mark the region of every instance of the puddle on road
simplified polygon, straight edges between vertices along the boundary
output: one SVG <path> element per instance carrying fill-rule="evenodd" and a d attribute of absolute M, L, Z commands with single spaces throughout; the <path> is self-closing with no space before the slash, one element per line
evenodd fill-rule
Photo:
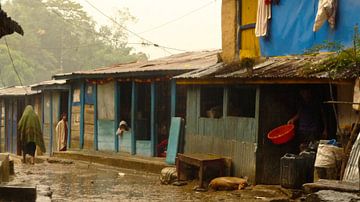
<path fill-rule="evenodd" d="M 50 186 L 53 193 L 52 197 L 53 201 L 131 201 L 135 200 L 142 201 L 220 201 L 224 200 L 229 201 L 237 201 L 242 200 L 241 195 L 237 192 L 196 192 L 191 189 L 197 184 L 193 183 L 186 186 L 180 187 L 169 185 L 161 185 L 159 179 L 159 175 L 141 172 L 133 170 L 122 169 L 101 165 L 75 161 L 71 164 L 49 163 L 46 162 L 33 165 L 26 165 L 19 163 L 15 164 L 16 177 L 8 184 L 21 184 L 36 185 L 38 184 Z M 125 173 L 125 176 L 120 176 L 119 173 Z M 249 201 L 249 199 L 244 199 L 244 201 Z"/>

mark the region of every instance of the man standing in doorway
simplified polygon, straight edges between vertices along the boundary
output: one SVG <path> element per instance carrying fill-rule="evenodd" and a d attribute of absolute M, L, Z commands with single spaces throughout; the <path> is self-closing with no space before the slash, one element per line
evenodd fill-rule
<path fill-rule="evenodd" d="M 300 94 L 302 99 L 297 114 L 288 121 L 288 124 L 295 124 L 295 122 L 297 126 L 296 131 L 296 136 L 297 142 L 300 147 L 300 152 L 311 142 L 321 139 L 327 139 L 327 127 L 325 115 L 320 101 L 315 97 L 310 89 L 306 88 L 300 90 Z"/>
<path fill-rule="evenodd" d="M 57 150 L 60 151 L 66 151 L 67 139 L 67 131 L 68 133 L 67 124 L 67 117 L 66 113 L 62 113 L 61 119 L 58 123 L 56 127 L 56 134 L 58 139 L 57 146 Z"/>

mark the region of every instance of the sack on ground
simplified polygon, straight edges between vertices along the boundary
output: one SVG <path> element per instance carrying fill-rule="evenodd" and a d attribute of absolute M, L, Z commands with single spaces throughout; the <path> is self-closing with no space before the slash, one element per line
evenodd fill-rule
<path fill-rule="evenodd" d="M 327 168 L 331 168 L 336 167 L 336 162 L 341 160 L 343 155 L 343 151 L 342 148 L 331 145 L 325 144 L 320 144 L 318 147 L 315 163 L 315 167 Z"/>
<path fill-rule="evenodd" d="M 162 169 L 160 177 L 160 182 L 163 184 L 167 184 L 165 185 L 171 184 L 177 180 L 177 172 L 175 167 L 167 167 Z"/>

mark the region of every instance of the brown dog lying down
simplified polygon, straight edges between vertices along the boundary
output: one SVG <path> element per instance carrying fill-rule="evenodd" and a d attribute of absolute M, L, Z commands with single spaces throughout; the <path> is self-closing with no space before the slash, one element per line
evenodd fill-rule
<path fill-rule="evenodd" d="M 238 190 L 245 188 L 248 184 L 246 179 L 235 177 L 219 177 L 214 179 L 210 182 L 209 187 L 215 190 L 231 190 L 240 189 Z"/>

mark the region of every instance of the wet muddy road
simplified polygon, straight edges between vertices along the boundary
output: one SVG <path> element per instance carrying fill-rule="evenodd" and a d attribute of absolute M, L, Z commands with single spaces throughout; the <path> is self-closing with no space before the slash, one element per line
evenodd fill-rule
<path fill-rule="evenodd" d="M 33 165 L 28 165 L 22 164 L 19 160 L 15 160 L 15 169 L 16 177 L 8 184 L 41 185 L 49 185 L 53 193 L 52 196 L 52 201 L 240 201 L 263 201 L 267 198 L 280 195 L 274 190 L 261 191 L 255 195 L 251 194 L 250 195 L 243 191 L 228 191 L 216 192 L 212 191 L 204 192 L 196 192 L 192 190 L 196 182 L 193 182 L 185 186 L 179 187 L 171 185 L 161 185 L 159 179 L 159 175 L 123 169 L 77 161 L 60 160 L 56 159 L 52 164 L 47 161 Z M 124 173 L 123 177 L 118 173 Z"/>

